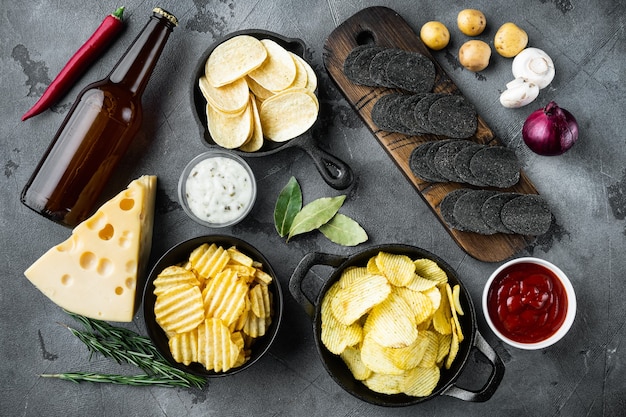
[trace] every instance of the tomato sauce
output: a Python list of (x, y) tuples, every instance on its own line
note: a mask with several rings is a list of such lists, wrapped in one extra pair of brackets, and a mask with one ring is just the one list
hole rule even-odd
[(497, 330), (509, 339), (521, 343), (534, 343), (542, 341), (550, 337), (558, 330), (565, 320), (568, 303), (566, 291), (562, 283), (554, 273), (544, 266), (532, 263), (521, 262), (511, 265), (500, 272), (493, 281), (487, 295), (487, 307), (489, 316)]

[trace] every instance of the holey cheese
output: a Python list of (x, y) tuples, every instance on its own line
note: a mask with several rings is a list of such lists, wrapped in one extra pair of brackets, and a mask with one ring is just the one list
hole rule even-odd
[(50, 249), (25, 271), (25, 276), (44, 294), (59, 306), (71, 312), (100, 320), (122, 322), (132, 322), (135, 309), (137, 281), (145, 269), (151, 247), (156, 184), (156, 176), (143, 176), (129, 183), (128, 188), (101, 206), (95, 214), (75, 227), (68, 239)]

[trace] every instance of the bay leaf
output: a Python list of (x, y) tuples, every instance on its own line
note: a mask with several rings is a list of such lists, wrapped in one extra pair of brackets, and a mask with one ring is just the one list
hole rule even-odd
[(320, 198), (313, 201), (304, 206), (298, 213), (293, 220), (289, 233), (288, 239), (294, 236), (317, 229), (334, 217), (346, 198), (345, 194), (341, 196)]
[(364, 229), (356, 221), (349, 217), (338, 212), (331, 220), (319, 227), (319, 230), (330, 240), (335, 243), (345, 246), (355, 246), (368, 240), (368, 236)]
[(299, 211), (302, 209), (302, 194), (300, 186), (295, 177), (292, 176), (280, 193), (275, 206), (274, 215), (274, 219), (275, 227), (279, 235), (283, 237), (288, 234), (294, 219)]

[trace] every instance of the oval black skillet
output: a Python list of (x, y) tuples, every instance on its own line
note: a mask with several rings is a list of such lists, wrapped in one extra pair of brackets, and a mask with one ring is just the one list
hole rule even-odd
[[(272, 155), (282, 150), (293, 147), (302, 149), (311, 157), (325, 182), (335, 189), (345, 189), (352, 183), (353, 179), (352, 171), (349, 166), (339, 159), (320, 148), (317, 144), (312, 132), (312, 127), (300, 136), (285, 142), (276, 142), (266, 141), (261, 149), (255, 152), (247, 152), (236, 150), (231, 151), (242, 157), (259, 157)], [(206, 101), (201, 92), (198, 85), (198, 79), (205, 74), (205, 63), (209, 56), (218, 45), (229, 39), (239, 35), (249, 35), (261, 39), (271, 39), (286, 49), (304, 58), (306, 47), (302, 40), (293, 38), (287, 38), (273, 32), (261, 30), (243, 30), (231, 33), (219, 40), (209, 47), (200, 59), (194, 73), (191, 96), (193, 113), (200, 128), (200, 132), (205, 144), (210, 147), (219, 147), (212, 138), (207, 128), (206, 109)]]

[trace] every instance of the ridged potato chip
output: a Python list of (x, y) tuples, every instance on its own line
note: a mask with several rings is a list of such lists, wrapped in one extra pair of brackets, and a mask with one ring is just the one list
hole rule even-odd
[(395, 394), (402, 393), (405, 387), (405, 378), (403, 374), (392, 374), (374, 373), (362, 382), (372, 390), (381, 393), (390, 395)]
[(229, 114), (239, 114), (248, 104), (250, 97), (248, 85), (245, 78), (240, 78), (220, 87), (213, 87), (205, 76), (199, 78), (199, 87), (205, 99), (216, 109), (221, 112)]
[(262, 65), (251, 71), (247, 75), (267, 90), (274, 92), (281, 91), (291, 86), (296, 76), (296, 65), (289, 51), (270, 39), (262, 39), (260, 41), (267, 51), (267, 56)]
[(439, 306), (435, 312), (433, 318), (433, 326), (435, 330), (441, 334), (450, 334), (452, 331), (451, 325), (452, 317), (449, 301), (447, 294), (442, 294), (441, 298), (441, 302)]
[(415, 318), (415, 323), (419, 324), (431, 317), (435, 310), (434, 310), (431, 299), (428, 296), (421, 292), (412, 290), (405, 287), (397, 287), (393, 290), (405, 300), (409, 307)]
[(361, 353), (360, 349), (352, 346), (348, 346), (341, 352), (340, 356), (346, 364), (354, 377), (360, 381), (366, 379), (372, 375), (372, 370), (366, 366), (363, 362), (361, 358)]
[(437, 281), (431, 280), (423, 277), (415, 273), (413, 277), (405, 286), (408, 288), (415, 291), (424, 291), (432, 288), (437, 285)]
[(249, 292), (249, 296), (251, 305), (251, 310), (257, 317), (262, 318), (268, 318), (271, 314), (271, 307), (269, 290), (267, 286), (263, 284), (257, 284), (252, 287)]
[(425, 259), (418, 259), (414, 261), (415, 267), (415, 272), (419, 275), (423, 277), (437, 282), (437, 284), (444, 284), (448, 282), (447, 274), (437, 264), (437, 263), (432, 260), (424, 258)]
[(405, 255), (392, 254), (384, 252), (380, 252), (376, 257), (376, 264), (378, 268), (393, 285), (400, 286), (405, 286), (413, 279), (415, 272), (415, 265), (411, 259)]
[(194, 286), (199, 286), (201, 282), (199, 281), (197, 276), (191, 271), (180, 266), (175, 265), (166, 268), (158, 274), (157, 278), (153, 282), (155, 287), (154, 292), (155, 296), (161, 294), (169, 288), (179, 284), (188, 284)]
[(305, 89), (294, 88), (282, 91), (267, 99), (260, 106), (259, 113), (264, 136), (268, 139), (277, 142), (284, 142), (294, 138), (302, 134), (311, 128), (317, 119), (319, 108), (319, 104), (316, 96)]
[(238, 35), (222, 43), (216, 47), (208, 58), (205, 67), (205, 71), (208, 81), (215, 87), (219, 87), (230, 83), (244, 76), (262, 65), (266, 59), (268, 54), (264, 45), (257, 39), (248, 35)]
[(373, 307), (369, 313), (364, 325), (364, 331), (375, 341), (379, 344), (386, 347), (396, 348), (409, 346), (414, 342), (418, 335), (417, 325), (413, 311), (405, 300), (395, 292), (391, 292), (386, 299)]
[(190, 257), (193, 269), (200, 275), (206, 278), (213, 278), (220, 272), (221, 272), (228, 263), (230, 259), (230, 254), (223, 248), (213, 244), (204, 248), (204, 252), (192, 253), (193, 259)]
[(331, 300), (331, 309), (335, 317), (341, 322), (346, 325), (350, 325), (360, 318), (374, 306), (386, 299), (391, 290), (391, 286), (385, 277), (380, 275), (368, 275), (354, 282), (354, 284), (337, 292)]
[(156, 321), (166, 332), (182, 333), (193, 330), (203, 321), (205, 316), (201, 293), (199, 287), (186, 284), (179, 284), (169, 288), (159, 296), (156, 299), (154, 308)]
[(438, 383), (440, 378), (440, 369), (436, 366), (427, 368), (417, 367), (409, 370), (405, 376), (403, 391), (409, 395), (420, 397), (424, 397), (432, 394)]
[(187, 332), (174, 334), (168, 341), (170, 351), (174, 360), (177, 362), (188, 365), (192, 362), (198, 362), (198, 331), (196, 327), (192, 330)]
[(321, 339), (323, 344), (334, 354), (341, 354), (347, 348), (355, 345), (361, 342), (362, 338), (362, 327), (356, 322), (349, 325), (346, 325), (337, 320), (332, 311), (330, 304), (336, 292), (340, 290), (340, 283), (336, 282), (328, 289), (327, 294), (322, 301), (321, 312), (322, 317), (321, 330)]
[(244, 310), (245, 300), (249, 287), (246, 281), (240, 278), (236, 272), (230, 269), (225, 269), (209, 280), (202, 294), (203, 302), (206, 307), (206, 317), (211, 318), (219, 318), (228, 326), (236, 320)]
[(389, 350), (391, 362), (398, 368), (405, 370), (412, 369), (420, 364), (429, 345), (429, 338), (423, 337), (420, 332), (420, 336), (410, 345), (405, 347), (391, 349)]
[(206, 369), (221, 372), (231, 369), (235, 364), (240, 353), (239, 347), (233, 342), (229, 329), (220, 319), (208, 318), (204, 322), (198, 329), (198, 362), (204, 365)]
[(404, 370), (397, 366), (394, 362), (393, 353), (393, 349), (383, 346), (378, 343), (370, 336), (366, 332), (361, 347), (361, 358), (364, 364), (375, 373), (394, 375), (400, 375), (404, 373)]

